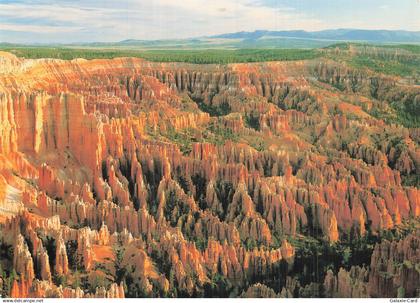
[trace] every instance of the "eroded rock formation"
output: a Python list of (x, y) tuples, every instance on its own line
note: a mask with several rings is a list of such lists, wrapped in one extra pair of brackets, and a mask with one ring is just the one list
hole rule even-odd
[[(387, 102), (401, 93), (407, 101), (419, 97), (418, 87), (400, 87), (396, 81), (379, 75), (368, 75), (324, 61), (286, 62), (200, 66), (177, 63), (153, 63), (131, 58), (104, 60), (24, 60), (1, 52), (4, 65), (0, 67), (0, 207), (1, 241), (12, 255), (5, 253), (8, 278), (11, 286), (6, 295), (14, 297), (120, 298), (126, 296), (215, 296), (232, 294), (245, 297), (278, 297), (311, 296), (343, 297), (418, 296), (418, 236), (410, 234), (399, 241), (377, 241), (368, 263), (357, 259), (354, 266), (326, 271), (315, 282), (307, 271), (300, 272), (294, 259), (304, 260), (302, 241), (308, 238), (334, 249), (338, 245), (377, 237), (419, 217), (420, 203), (418, 186), (406, 186), (404, 182), (419, 173), (420, 151), (412, 129), (387, 124), (364, 111), (380, 101)], [(0, 279), (2, 290), (6, 283)]]

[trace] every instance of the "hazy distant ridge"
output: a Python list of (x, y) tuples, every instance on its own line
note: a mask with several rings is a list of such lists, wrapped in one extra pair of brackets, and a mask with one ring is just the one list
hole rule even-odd
[[(377, 44), (397, 43), (414, 44), (420, 44), (420, 31), (388, 30), (339, 29), (333, 29), (320, 31), (310, 32), (302, 30), (284, 31), (276, 31), (260, 30), (249, 32), (244, 31), (210, 36), (205, 36), (193, 38), (161, 40), (148, 40), (128, 39), (116, 42), (94, 42), (62, 44), (58, 43), (40, 44), (32, 44), (35, 46), (62, 46), (105, 47), (116, 47), (144, 49), (231, 49), (258, 48), (316, 48), (325, 47), (335, 43), (346, 42), (361, 42)], [(9, 47), (15, 45), (3, 42), (0, 46)]]
[(240, 39), (250, 39), (254, 40), (266, 37), (286, 37), (291, 38), (314, 39), (339, 40), (352, 41), (392, 42), (411, 42), (420, 43), (420, 32), (397, 30), (372, 30), (350, 29), (337, 29), (333, 30), (327, 30), (311, 32), (301, 30), (287, 31), (277, 31), (259, 30), (252, 32), (243, 32), (230, 33), (212, 36), (209, 38)]

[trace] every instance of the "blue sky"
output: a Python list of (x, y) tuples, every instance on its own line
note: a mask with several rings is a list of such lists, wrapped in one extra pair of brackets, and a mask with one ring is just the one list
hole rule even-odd
[(263, 0), (93, 0), (63, 0), (59, 1), (41, 0), (20, 0), (14, 1), (0, 0), (0, 42), (29, 43), (113, 41), (128, 39), (170, 39), (194, 37), (240, 31), (251, 31), (259, 29), (278, 30), (304, 29), (310, 31), (337, 28), (398, 29), (420, 31), (420, 0)]

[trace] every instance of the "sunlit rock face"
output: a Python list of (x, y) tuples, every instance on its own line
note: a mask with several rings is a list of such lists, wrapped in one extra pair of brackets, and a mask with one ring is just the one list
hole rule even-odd
[[(0, 217), (2, 252), (1, 270), (6, 273), (0, 282), (4, 296), (85, 298), (162, 297), (375, 297), (418, 296), (419, 239), (417, 234), (420, 203), (418, 185), (404, 183), (420, 173), (420, 151), (415, 130), (389, 124), (370, 115), (368, 109), (397, 96), (418, 100), (420, 91), (416, 86), (400, 86), (395, 79), (343, 67), (324, 60), (222, 65), (195, 65), (179, 63), (154, 63), (132, 58), (63, 61), (50, 59), (25, 60), (0, 52)], [(314, 273), (312, 254), (320, 249), (321, 273)]]

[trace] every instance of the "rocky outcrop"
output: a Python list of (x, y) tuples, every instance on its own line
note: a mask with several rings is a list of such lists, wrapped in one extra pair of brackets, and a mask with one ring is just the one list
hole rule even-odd
[(13, 252), (14, 250), (13, 261), (13, 267), (16, 271), (21, 276), (28, 281), (28, 285), (30, 285), (35, 277), (34, 266), (32, 257), (24, 238), (21, 234), (18, 234), (15, 242)]
[(413, 297), (418, 295), (417, 283), (415, 282), (419, 280), (419, 273), (417, 269), (420, 257), (419, 252), (419, 237), (415, 235), (409, 235), (403, 240), (390, 242), (386, 240), (381, 243), (376, 245), (372, 255), (370, 267), (371, 269), (369, 276), (369, 294), (373, 297), (378, 297), (382, 296), (391, 297), (397, 297), (398, 293), (403, 290), (404, 296)]
[[(126, 296), (174, 297), (231, 294), (246, 297), (347, 297), (416, 296), (418, 237), (410, 230), (402, 241), (380, 241), (383, 235), (417, 220), (420, 213), (419, 191), (413, 181), (419, 165), (419, 152), (415, 131), (389, 124), (371, 116), (368, 109), (380, 102), (397, 102), (399, 97), (408, 102), (415, 99), (416, 87), (402, 88), (392, 79), (347, 68), (325, 60), (201, 66), (177, 63), (154, 63), (132, 58), (118, 58), (110, 60), (25, 60), (0, 52), (0, 127), (0, 240), (6, 249), (4, 256), (8, 274), (15, 271), (8, 294), (14, 297), (119, 298)], [(310, 275), (294, 261), (305, 262), (317, 251), (305, 252), (306, 240), (330, 252), (352, 241), (355, 247), (367, 239), (378, 242), (373, 251), (370, 265), (351, 259), (355, 266), (346, 266), (333, 259), (332, 270)]]
[(357, 267), (352, 267), (349, 272), (342, 268), (341, 267), (337, 275), (334, 275), (330, 269), (325, 276), (324, 285), (325, 293), (326, 297), (353, 298), (365, 298), (369, 297), (368, 289), (368, 269)]
[(69, 268), (68, 259), (66, 248), (64, 241), (61, 235), (60, 235), (56, 241), (56, 247), (55, 268), (55, 273), (60, 276), (65, 275), (69, 272)]
[(278, 295), (270, 288), (262, 284), (258, 283), (249, 287), (241, 296), (243, 298), (278, 298)]

